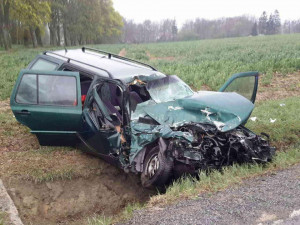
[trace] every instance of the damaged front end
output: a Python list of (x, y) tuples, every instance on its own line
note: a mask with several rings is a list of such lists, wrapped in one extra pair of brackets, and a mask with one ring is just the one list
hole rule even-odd
[(257, 135), (248, 129), (241, 125), (234, 129), (226, 132), (219, 131), (215, 125), (196, 123), (189, 123), (172, 129), (167, 126), (161, 125), (142, 124), (138, 123), (132, 125), (133, 131), (133, 138), (130, 158), (137, 171), (142, 172), (143, 168), (143, 159), (147, 150), (147, 146), (152, 143), (159, 145), (159, 151), (166, 157), (173, 162), (174, 172), (179, 175), (183, 173), (197, 173), (201, 170), (219, 169), (224, 166), (246, 163), (265, 163), (271, 161), (276, 149), (269, 146), (269, 136), (264, 133)]
[(212, 92), (202, 91), (196, 93), (192, 91), (178, 78), (174, 76), (169, 76), (159, 80), (149, 81), (146, 85), (146, 89), (152, 97), (148, 100), (138, 104), (131, 116), (131, 144), (129, 156), (129, 164), (133, 172), (141, 172), (142, 182), (143, 186), (158, 185), (163, 185), (167, 181), (167, 177), (174, 175), (180, 175), (184, 173), (197, 174), (201, 170), (219, 169), (225, 166), (244, 163), (265, 163), (271, 161), (276, 149), (269, 146), (269, 136), (266, 134), (257, 135), (243, 126), (247, 121), (254, 108), (254, 104), (245, 97), (234, 92)]
[(191, 133), (195, 139), (191, 142), (185, 140), (173, 139), (168, 141), (168, 149), (169, 153), (179, 165), (186, 165), (190, 172), (197, 172), (198, 170), (219, 169), (223, 166), (231, 165), (235, 163), (241, 164), (241, 163), (264, 162), (270, 162), (275, 152), (275, 148), (269, 146), (269, 138), (267, 134), (262, 134), (264, 137), (255, 134), (243, 126), (240, 126), (228, 132), (220, 132), (213, 126), (209, 124), (198, 124), (193, 123), (176, 128), (179, 129), (178, 130)]

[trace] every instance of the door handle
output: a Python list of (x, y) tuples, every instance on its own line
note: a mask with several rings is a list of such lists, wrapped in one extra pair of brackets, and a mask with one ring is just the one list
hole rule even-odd
[(31, 113), (27, 110), (20, 110), (22, 111), (17, 111), (16, 114), (26, 115), (30, 115)]

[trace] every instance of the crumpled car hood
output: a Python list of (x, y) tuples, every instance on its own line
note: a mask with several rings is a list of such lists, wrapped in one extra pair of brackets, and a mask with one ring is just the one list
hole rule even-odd
[(208, 123), (216, 126), (218, 130), (225, 132), (235, 128), (240, 125), (246, 122), (250, 115), (254, 107), (254, 104), (244, 97), (236, 93), (204, 91), (200, 91), (189, 97), (168, 102), (156, 104), (142, 105), (138, 105), (138, 111), (147, 114), (162, 125), (168, 125), (172, 127), (180, 126), (187, 123), (192, 122)]

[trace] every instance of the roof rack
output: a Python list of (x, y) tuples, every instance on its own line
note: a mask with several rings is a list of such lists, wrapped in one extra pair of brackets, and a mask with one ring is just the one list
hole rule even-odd
[(85, 52), (85, 50), (93, 51), (95, 52), (102, 53), (108, 55), (108, 58), (111, 59), (112, 57), (126, 61), (131, 62), (133, 62), (150, 68), (155, 71), (157, 71), (157, 69), (148, 64), (135, 60), (121, 56), (120, 56), (116, 54), (100, 50), (92, 48), (86, 47), (82, 47), (82, 51)]
[(50, 54), (58, 56), (62, 58), (63, 58), (67, 59), (67, 61), (69, 64), (71, 60), (78, 63), (92, 67), (103, 71), (107, 73), (110, 78), (113, 78), (112, 74), (108, 71), (99, 67), (94, 66), (87, 63), (82, 62), (74, 59), (72, 59), (68, 57), (55, 53), (51, 51), (46, 51), (42, 53), (45, 55), (47, 55), (47, 53)]

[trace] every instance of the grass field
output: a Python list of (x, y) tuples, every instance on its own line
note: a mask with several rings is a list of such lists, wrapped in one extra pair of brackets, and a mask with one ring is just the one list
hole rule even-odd
[[(265, 76), (261, 77), (256, 107), (251, 116), (257, 117), (256, 121), (249, 120), (246, 126), (257, 133), (266, 132), (271, 136), (271, 143), (277, 147), (278, 154), (273, 163), (264, 167), (260, 165), (247, 166), (236, 166), (227, 168), (223, 174), (216, 172), (208, 176), (201, 174), (201, 181), (196, 181), (191, 178), (180, 179), (168, 188), (166, 193), (151, 198), (149, 205), (164, 204), (188, 197), (192, 197), (203, 191), (216, 191), (241, 182), (246, 178), (289, 166), (300, 161), (300, 112), (300, 34), (284, 35), (207, 40), (187, 42), (129, 45), (120, 44), (116, 45), (98, 45), (93, 47), (113, 52), (151, 64), (159, 70), (167, 74), (176, 74), (196, 90), (204, 89), (217, 90), (232, 74), (252, 70), (259, 71)], [(84, 155), (80, 151), (69, 148), (45, 147), (40, 147), (35, 137), (29, 133), (28, 129), (17, 123), (10, 110), (8, 99), (19, 72), (23, 68), (37, 55), (47, 49), (31, 49), (16, 46), (9, 52), (0, 51), (0, 178), (14, 177), (33, 181), (37, 183), (48, 182), (55, 180), (67, 180), (79, 177), (88, 177), (102, 170), (96, 158)], [(104, 215), (89, 218), (87, 224), (108, 224), (116, 220)], [(129, 217), (134, 209), (139, 208), (140, 204), (129, 204), (120, 216), (121, 220)], [(270, 119), (277, 119), (273, 124)]]
[[(166, 74), (176, 74), (194, 88), (198, 90), (204, 85), (216, 91), (225, 81), (232, 74), (245, 71), (258, 71), (267, 75), (264, 81), (269, 82), (274, 72), (285, 74), (300, 70), (300, 34), (283, 35), (252, 37), (206, 40), (187, 42), (163, 43), (132, 45), (125, 45), (121, 44), (115, 45), (105, 45), (91, 46), (116, 53), (118, 53), (124, 48), (127, 57), (137, 59), (151, 64)], [(43, 52), (46, 49), (27, 49), (20, 47), (15, 47), (8, 53), (0, 50), (0, 63), (1, 67), (0, 76), (0, 99), (7, 99), (10, 95), (12, 87), (20, 70), (26, 67), (31, 60), (39, 53)]]

